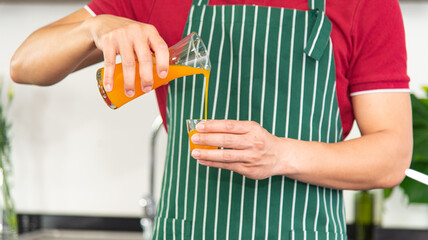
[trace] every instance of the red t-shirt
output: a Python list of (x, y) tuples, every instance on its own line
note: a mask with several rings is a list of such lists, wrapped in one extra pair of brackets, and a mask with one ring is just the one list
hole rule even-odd
[[(398, 0), (326, 0), (326, 13), (333, 25), (331, 37), (333, 43), (336, 68), (336, 84), (338, 101), (342, 123), (344, 137), (346, 137), (351, 129), (354, 119), (351, 97), (358, 94), (387, 91), (409, 91), (409, 78), (407, 74), (407, 57), (403, 22)], [(181, 40), (190, 8), (193, 0), (183, 0), (179, 2), (171, 0), (130, 0), (126, 1), (114, 0), (94, 0), (85, 7), (93, 14), (111, 14), (154, 25), (169, 46)], [(308, 0), (210, 0), (209, 5), (221, 5), (240, 4), (279, 7), (303, 10), (308, 10)], [(156, 90), (161, 115), (166, 123), (166, 113), (167, 91), (166, 86)]]

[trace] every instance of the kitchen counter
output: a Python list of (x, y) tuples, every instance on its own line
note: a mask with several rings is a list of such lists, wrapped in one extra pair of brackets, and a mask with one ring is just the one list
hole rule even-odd
[[(19, 230), (20, 236), (18, 240), (138, 240), (142, 240), (144, 231), (141, 227), (139, 218), (127, 217), (106, 217), (84, 216), (51, 215), (41, 214), (18, 214)], [(388, 229), (375, 227), (374, 230), (374, 240), (428, 240), (428, 229)], [(354, 225), (348, 225), (348, 236), (349, 240), (354, 240)]]
[(42, 230), (33, 232), (20, 235), (19, 240), (142, 240), (142, 234), (137, 232), (127, 232), (105, 231), (95, 231), (87, 230), (83, 231), (79, 230)]

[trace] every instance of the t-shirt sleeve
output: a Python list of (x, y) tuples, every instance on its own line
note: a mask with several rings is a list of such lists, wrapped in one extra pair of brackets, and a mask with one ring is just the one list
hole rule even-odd
[(98, 0), (94, 0), (87, 4), (85, 8), (89, 11), (89, 10), (93, 12), (90, 14), (96, 15), (105, 14), (120, 15), (119, 12), (120, 5), (122, 4), (121, 1)]
[(404, 28), (402, 16), (398, 0), (361, 0), (354, 16), (353, 24), (351, 32), (352, 46), (352, 52), (349, 69), (347, 72), (347, 77), (350, 82), (350, 90), (351, 96), (371, 92), (378, 92), (409, 91), (409, 78), (407, 74), (407, 57)]
[(142, 22), (147, 22), (150, 16), (154, 0), (131, 0), (127, 1), (121, 0), (93, 0), (84, 7), (93, 15), (108, 14), (124, 17), (134, 20)]

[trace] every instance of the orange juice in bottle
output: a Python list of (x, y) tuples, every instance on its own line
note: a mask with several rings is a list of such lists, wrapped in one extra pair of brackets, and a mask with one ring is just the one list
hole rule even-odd
[[(167, 77), (164, 80), (158, 77), (155, 63), (153, 66), (153, 90), (177, 78), (190, 75), (199, 74), (203, 74), (208, 82), (211, 66), (208, 54), (205, 46), (200, 37), (195, 33), (191, 33), (169, 49), (169, 53), (170, 57), (169, 62), (169, 69)], [(144, 94), (141, 88), (141, 82), (138, 69), (138, 63), (136, 64), (135, 79), (135, 93), (133, 97), (126, 97), (124, 90), (124, 84), (122, 64), (118, 63), (115, 67), (113, 81), (113, 87), (112, 91), (108, 92), (105, 91), (103, 83), (104, 77), (104, 68), (100, 68), (97, 72), (97, 82), (99, 90), (104, 100), (111, 109), (116, 109), (130, 101)], [(207, 97), (208, 83), (206, 88), (206, 99)], [(207, 103), (205, 101), (205, 108)]]
[[(104, 100), (109, 107), (113, 109), (117, 109), (128, 102), (144, 94), (141, 88), (141, 81), (138, 70), (138, 62), (136, 66), (135, 85), (135, 92), (134, 96), (130, 97), (125, 95), (124, 86), (124, 80), (123, 75), (122, 64), (120, 63), (116, 64), (114, 74), (113, 88), (111, 92), (106, 92), (103, 86), (104, 72), (104, 68), (99, 69), (97, 72), (97, 77), (98, 87), (101, 94)], [(170, 65), (167, 77), (163, 79), (159, 78), (156, 72), (156, 66), (154, 63), (153, 68), (153, 90), (169, 82), (170, 81), (180, 77), (197, 74), (203, 74), (207, 82), (209, 81), (210, 70), (203, 69), (181, 65)], [(208, 87), (208, 84), (205, 85)]]

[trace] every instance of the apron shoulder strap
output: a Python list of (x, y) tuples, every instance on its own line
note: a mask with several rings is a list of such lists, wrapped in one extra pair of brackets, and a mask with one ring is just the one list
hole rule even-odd
[(316, 60), (320, 60), (326, 48), (329, 41), (332, 27), (332, 24), (326, 15), (324, 11), (313, 10), (309, 13), (316, 15), (316, 18), (314, 26), (309, 36), (306, 48), (304, 50), (305, 53)]
[(316, 10), (325, 11), (325, 7), (326, 5), (325, 1), (327, 0), (308, 0), (309, 9), (312, 10)]
[(193, 0), (193, 3), (192, 4), (196, 6), (207, 5), (208, 5), (209, 0)]

